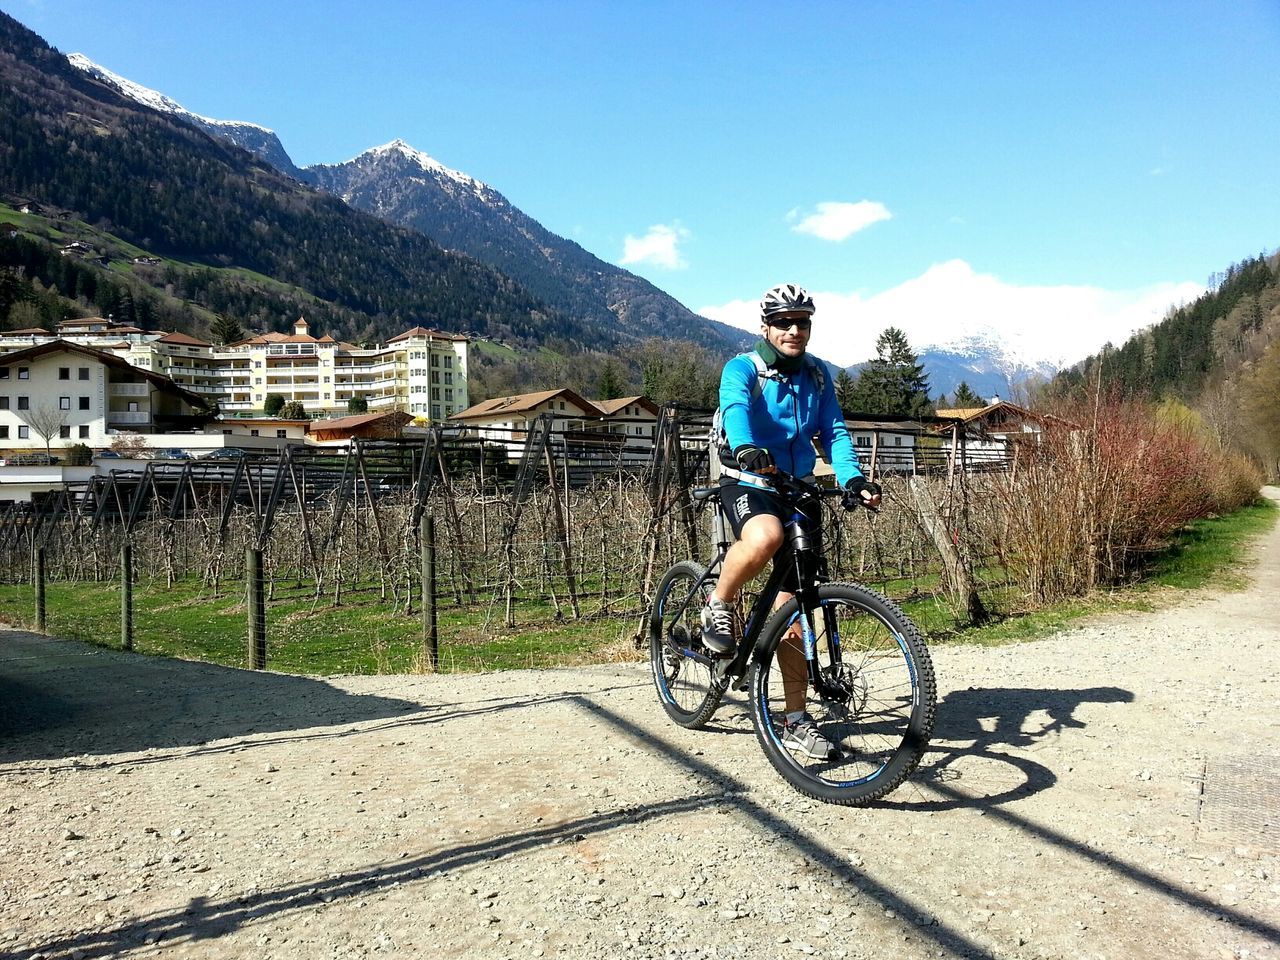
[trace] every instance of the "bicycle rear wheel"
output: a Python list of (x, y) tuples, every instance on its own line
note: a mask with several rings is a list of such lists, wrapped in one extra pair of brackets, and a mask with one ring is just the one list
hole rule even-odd
[(757, 736), (772, 765), (798, 792), (825, 802), (857, 806), (879, 799), (900, 785), (916, 768), (931, 736), (935, 713), (936, 687), (932, 665), (924, 640), (911, 620), (891, 601), (871, 589), (851, 583), (831, 583), (818, 586), (819, 605), (812, 618), (820, 671), (836, 691), (825, 699), (804, 683), (804, 708), (825, 740), (836, 748), (836, 755), (811, 756), (801, 745), (784, 743), (784, 721), (787, 712), (778, 655), (779, 645), (800, 617), (795, 598), (780, 608), (765, 625), (750, 672), (751, 712)]
[(679, 725), (690, 728), (702, 727), (718, 707), (725, 688), (714, 679), (711, 658), (702, 643), (700, 617), (703, 606), (714, 587), (714, 580), (708, 580), (695, 590), (696, 586), (705, 573), (705, 568), (693, 561), (682, 561), (668, 570), (658, 586), (649, 622), (650, 659), (653, 677), (660, 701), (666, 713)]

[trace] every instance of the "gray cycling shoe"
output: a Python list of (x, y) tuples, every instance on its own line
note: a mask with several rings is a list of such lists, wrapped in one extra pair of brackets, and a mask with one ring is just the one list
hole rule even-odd
[(822, 734), (817, 725), (807, 713), (797, 722), (784, 724), (782, 743), (784, 747), (794, 753), (816, 760), (836, 760), (842, 757), (841, 751)]
[(733, 651), (736, 641), (736, 617), (733, 605), (726, 603), (713, 595), (709, 599), (701, 614), (702, 640), (705, 646), (714, 653), (723, 654)]

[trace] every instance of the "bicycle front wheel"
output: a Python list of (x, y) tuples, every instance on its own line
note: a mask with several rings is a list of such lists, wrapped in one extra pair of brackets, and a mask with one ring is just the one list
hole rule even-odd
[(706, 572), (704, 567), (691, 561), (682, 561), (668, 570), (658, 586), (649, 622), (649, 642), (652, 673), (660, 701), (666, 713), (679, 725), (690, 728), (704, 726), (719, 705), (724, 689), (714, 678), (711, 658), (702, 643), (700, 617), (703, 606), (714, 587), (714, 580), (708, 580), (698, 586)]
[[(802, 626), (796, 598), (781, 606), (765, 625), (750, 671), (751, 713), (757, 737), (773, 766), (798, 792), (825, 802), (857, 806), (879, 799), (900, 785), (916, 768), (931, 736), (935, 713), (936, 685), (931, 661), (921, 633), (897, 605), (872, 589), (849, 583), (831, 583), (818, 586), (818, 607), (810, 616), (819, 668), (827, 690), (822, 696), (809, 684), (798, 634)], [(803, 709), (816, 728), (817, 737), (788, 737), (784, 725), (787, 713)]]

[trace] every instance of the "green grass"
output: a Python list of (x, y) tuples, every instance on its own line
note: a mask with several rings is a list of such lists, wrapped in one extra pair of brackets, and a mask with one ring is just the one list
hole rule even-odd
[[(407, 613), (373, 586), (344, 592), (341, 605), (335, 606), (331, 594), (319, 597), (281, 589), (267, 605), (268, 662), (273, 669), (319, 675), (418, 672), (425, 669), (421, 608)], [(517, 606), (517, 630), (509, 631), (502, 624), (502, 608), (441, 609), (437, 620), (441, 671), (467, 672), (549, 666), (602, 659), (606, 648), (619, 646), (623, 632), (633, 631), (636, 617), (556, 621), (552, 604), (525, 600)], [(246, 612), (239, 582), (217, 594), (195, 582), (181, 581), (170, 587), (143, 581), (134, 586), (134, 650), (143, 653), (202, 660), (230, 666), (247, 666)], [(116, 582), (67, 583), (54, 581), (46, 585), (46, 632), (115, 648), (121, 645), (120, 594)], [(32, 629), (35, 620), (34, 591), (30, 584), (0, 584), (0, 620)]]
[[(1280, 514), (1275, 505), (1264, 501), (1227, 516), (1200, 521), (1185, 529), (1167, 549), (1151, 559), (1148, 576), (1131, 587), (1029, 611), (1014, 588), (989, 580), (983, 598), (998, 618), (984, 627), (959, 629), (943, 598), (915, 594), (900, 604), (935, 643), (1000, 644), (1046, 636), (1079, 619), (1111, 611), (1156, 609), (1194, 588), (1239, 589), (1247, 584), (1247, 548), (1253, 539), (1271, 529)], [(268, 666), (275, 670), (322, 675), (419, 672), (425, 668), (420, 609), (408, 613), (372, 584), (345, 590), (337, 607), (331, 593), (317, 598), (305, 590), (277, 583), (275, 597), (267, 603)], [(639, 620), (635, 613), (612, 617), (559, 619), (551, 602), (523, 599), (517, 606), (515, 630), (503, 627), (501, 603), (457, 609), (443, 605), (439, 614), (440, 666), (446, 672), (516, 669), (603, 661), (635, 656), (630, 640)], [(246, 615), (240, 582), (229, 582), (218, 594), (196, 582), (183, 581), (170, 588), (163, 582), (141, 581), (134, 587), (135, 649), (141, 653), (202, 660), (232, 666), (247, 666)], [(119, 585), (108, 582), (69, 583), (55, 581), (46, 585), (47, 633), (113, 647), (121, 645)], [(30, 584), (0, 584), (0, 620), (29, 628), (34, 625), (34, 590)], [(885, 585), (891, 595), (903, 596), (913, 584), (904, 581)]]

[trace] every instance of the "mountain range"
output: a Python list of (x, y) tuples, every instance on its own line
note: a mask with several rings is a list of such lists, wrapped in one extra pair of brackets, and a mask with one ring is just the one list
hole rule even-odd
[(644, 339), (659, 330), (700, 344), (722, 354), (747, 344), (749, 337), (738, 329), (699, 316), (649, 282), (594, 256), (576, 243), (553, 233), (513, 205), (493, 187), (443, 164), (401, 140), (372, 148), (344, 163), (296, 167), (275, 132), (253, 123), (213, 119), (195, 114), (163, 94), (125, 79), (76, 52), (67, 57), (73, 66), (141, 104), (180, 119), (256, 155), (277, 170), (343, 200), (347, 204), (389, 222), (418, 231), (447, 249), (465, 254), (496, 269), (551, 306), (571, 316), (606, 326), (619, 325), (624, 338)]

